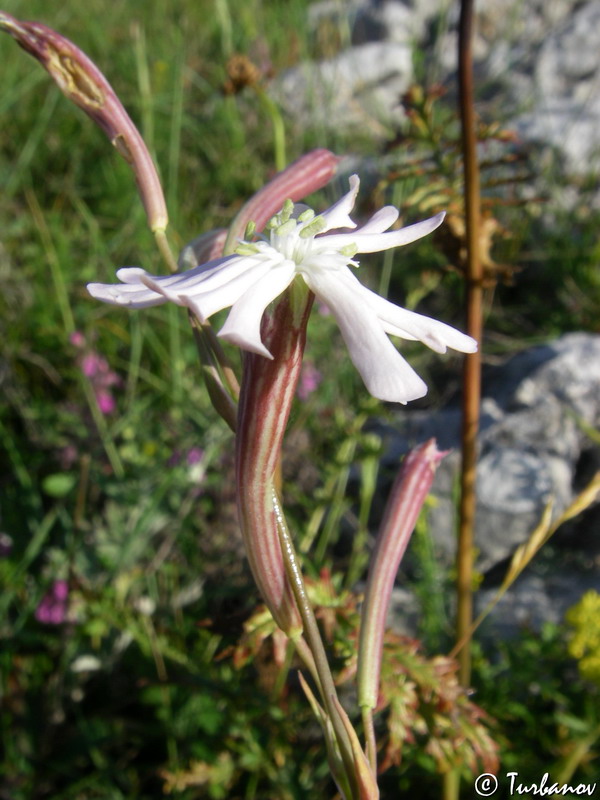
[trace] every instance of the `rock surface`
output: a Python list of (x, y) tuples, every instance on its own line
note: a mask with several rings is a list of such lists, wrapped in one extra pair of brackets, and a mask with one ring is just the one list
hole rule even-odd
[[(549, 344), (527, 350), (484, 375), (484, 395), (477, 481), (478, 499), (476, 517), (476, 568), (494, 584), (501, 580), (515, 548), (528, 539), (548, 503), (553, 501), (553, 518), (557, 518), (600, 467), (600, 446), (588, 433), (600, 426), (600, 335), (570, 333)], [(600, 588), (600, 504), (596, 505), (560, 530), (552, 543), (554, 561), (549, 564), (544, 554), (544, 578), (528, 572), (517, 584), (506, 603), (518, 610), (513, 619), (527, 618), (532, 625), (561, 614), (587, 588)], [(428, 515), (428, 524), (438, 562), (451, 569), (456, 556), (455, 513), (459, 464), (460, 432), (460, 413), (455, 407), (434, 412), (401, 410), (395, 426), (381, 429), (387, 449), (384, 462), (395, 468), (403, 452), (434, 435), (440, 448), (453, 450), (439, 466), (432, 492), (435, 502)], [(483, 592), (480, 602), (487, 602)]]
[[(476, 7), (477, 19), (474, 52), (478, 109), (490, 118), (509, 123), (527, 143), (545, 144), (558, 152), (567, 172), (585, 174), (600, 167), (600, 60), (600, 5), (594, 0), (575, 4), (559, 0), (535, 0), (525, 5), (520, 0), (481, 0)], [(348, 33), (347, 42), (334, 58), (293, 67), (277, 80), (272, 89), (288, 113), (308, 124), (339, 128), (361, 125), (377, 135), (397, 127), (403, 117), (399, 99), (415, 79), (414, 62), (427, 56), (423, 66), (430, 82), (441, 82), (452, 88), (456, 82), (458, 6), (439, 0), (368, 0), (344, 4), (327, 1), (311, 5), (310, 20), (315, 29), (326, 23)]]

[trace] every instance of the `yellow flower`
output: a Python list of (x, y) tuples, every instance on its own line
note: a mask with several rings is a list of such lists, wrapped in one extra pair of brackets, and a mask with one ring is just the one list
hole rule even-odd
[(579, 671), (584, 678), (600, 685), (600, 593), (594, 590), (590, 590), (583, 595), (580, 601), (567, 612), (566, 621), (573, 630), (568, 646), (569, 654), (578, 661)]

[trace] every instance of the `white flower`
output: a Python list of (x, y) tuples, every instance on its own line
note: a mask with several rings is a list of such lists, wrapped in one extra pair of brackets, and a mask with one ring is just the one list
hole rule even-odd
[(142, 308), (170, 301), (189, 308), (204, 322), (215, 313), (227, 307), (231, 309), (219, 336), (249, 351), (271, 358), (260, 337), (260, 323), (265, 309), (299, 276), (335, 316), (353, 362), (371, 394), (382, 400), (404, 403), (426, 395), (427, 386), (392, 345), (387, 335), (420, 341), (442, 354), (448, 347), (463, 352), (474, 352), (478, 346), (474, 340), (443, 323), (392, 304), (360, 284), (349, 267), (358, 267), (353, 255), (381, 251), (413, 242), (435, 230), (443, 222), (444, 213), (399, 230), (387, 231), (400, 216), (396, 208), (387, 206), (378, 211), (365, 225), (351, 233), (327, 233), (336, 229), (357, 227), (349, 217), (359, 189), (359, 178), (355, 175), (350, 178), (350, 191), (320, 216), (315, 217), (313, 210), (296, 207), (297, 217), (291, 200), (267, 226), (268, 233), (255, 242), (242, 241), (235, 254), (210, 261), (180, 274), (156, 277), (139, 268), (122, 268), (117, 273), (122, 285), (88, 284), (91, 296), (113, 304)]

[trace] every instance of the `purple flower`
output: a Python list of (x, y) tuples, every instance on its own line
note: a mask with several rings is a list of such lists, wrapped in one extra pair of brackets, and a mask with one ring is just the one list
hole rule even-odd
[(197, 447), (193, 447), (188, 451), (186, 459), (188, 465), (192, 466), (199, 463), (203, 460), (204, 456), (204, 452), (201, 448)]
[(59, 625), (66, 621), (67, 616), (69, 587), (67, 581), (61, 580), (54, 581), (50, 589), (44, 596), (36, 609), (35, 614), (36, 620), (42, 623), (52, 625)]
[(317, 388), (321, 382), (322, 378), (321, 372), (310, 362), (305, 362), (303, 365), (296, 393), (300, 400), (305, 401)]
[(105, 360), (95, 352), (91, 352), (84, 356), (81, 362), (81, 368), (83, 373), (86, 377), (93, 378), (107, 370), (108, 366)]
[(69, 335), (69, 339), (70, 343), (74, 346), (78, 348), (84, 347), (85, 343), (85, 338), (83, 334), (79, 331), (75, 331)]
[[(97, 352), (92, 350), (82, 355), (77, 360), (83, 374), (90, 380), (100, 412), (105, 415), (112, 413), (116, 407), (116, 402), (109, 388), (120, 383), (120, 379), (116, 372), (111, 370), (108, 361)], [(70, 339), (74, 345), (79, 339), (73, 340), (74, 334)]]
[(9, 556), (12, 550), (13, 545), (13, 541), (11, 537), (7, 534), (3, 532), (0, 532), (0, 558), (5, 558)]
[(99, 408), (102, 414), (107, 415), (113, 412), (117, 406), (114, 398), (111, 393), (103, 389), (98, 389), (96, 392), (96, 399)]

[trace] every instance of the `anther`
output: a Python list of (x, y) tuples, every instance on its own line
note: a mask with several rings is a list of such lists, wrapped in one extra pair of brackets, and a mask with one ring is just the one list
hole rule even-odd
[(293, 232), (296, 228), (296, 221), (292, 219), (288, 219), (276, 228), (275, 233), (277, 236), (282, 237), (286, 236)]
[(302, 238), (309, 238), (318, 234), (325, 230), (326, 226), (326, 222), (323, 216), (317, 216), (312, 222), (301, 230), (299, 236)]
[(309, 222), (314, 219), (315, 213), (313, 209), (308, 208), (304, 211), (298, 216), (298, 221), (302, 223)]

